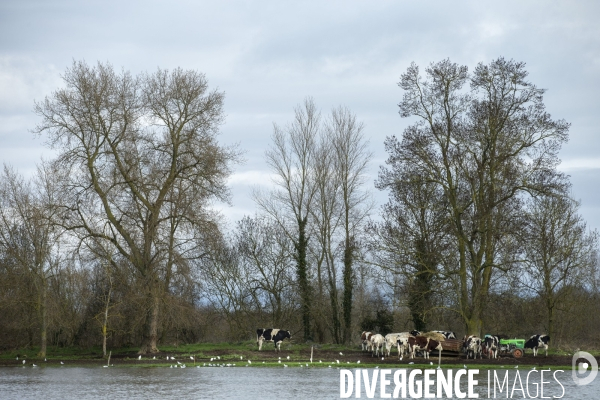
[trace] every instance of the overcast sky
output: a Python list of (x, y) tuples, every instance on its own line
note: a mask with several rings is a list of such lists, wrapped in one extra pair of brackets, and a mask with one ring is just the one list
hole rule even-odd
[[(400, 135), (409, 122), (397, 114), (402, 93), (396, 82), (412, 61), (423, 67), (444, 57), (473, 69), (479, 61), (486, 63), (500, 56), (526, 62), (530, 81), (546, 90), (545, 103), (553, 119), (564, 119), (571, 123), (570, 140), (561, 152), (561, 169), (571, 175), (574, 197), (582, 201), (581, 212), (591, 228), (600, 229), (600, 136), (598, 132), (600, 77), (600, 2), (596, 1), (323, 1), (50, 1), (5, 0), (0, 3), (0, 160), (29, 175), (41, 157), (50, 158), (53, 154), (44, 147), (44, 140), (29, 133), (36, 123), (32, 105), (62, 85), (61, 74), (76, 60), (110, 62), (117, 70), (124, 69), (134, 73), (179, 67), (204, 72), (211, 86), (226, 92), (225, 108), (227, 116), (220, 140), (224, 144), (238, 143), (245, 152), (246, 163), (237, 167), (231, 182), (233, 205), (222, 210), (231, 221), (256, 211), (250, 196), (252, 186), (269, 182), (269, 172), (263, 157), (270, 140), (273, 122), (284, 125), (291, 120), (295, 106), (311, 95), (324, 113), (339, 105), (347, 106), (363, 121), (374, 157), (370, 170), (373, 180), (386, 157), (382, 144), (387, 136)], [(380, 205), (385, 199), (385, 193), (375, 195)]]

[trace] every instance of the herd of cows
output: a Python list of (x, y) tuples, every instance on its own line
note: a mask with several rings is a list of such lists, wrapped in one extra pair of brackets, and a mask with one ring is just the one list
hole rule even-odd
[[(457, 339), (456, 333), (448, 331), (433, 331), (425, 333), (414, 331), (388, 334), (384, 337), (380, 334), (364, 331), (361, 335), (362, 350), (371, 351), (373, 356), (378, 356), (380, 352), (389, 356), (393, 348), (397, 347), (400, 360), (406, 354), (410, 355), (411, 360), (419, 352), (423, 354), (424, 358), (428, 359), (430, 351), (437, 350), (441, 351), (449, 349), (443, 347), (443, 342)], [(507, 339), (505, 335), (486, 335), (484, 339), (474, 335), (464, 336), (462, 343), (462, 350), (467, 358), (483, 358), (484, 352), (490, 358), (497, 358), (500, 347), (500, 339)], [(533, 350), (533, 356), (537, 355), (539, 349), (544, 349), (547, 357), (550, 337), (546, 335), (533, 335), (524, 345), (525, 350), (529, 348)]]
[[(412, 360), (419, 352), (428, 360), (429, 353), (434, 350), (445, 350), (443, 342), (457, 341), (456, 333), (448, 331), (434, 331), (423, 333), (416, 331), (397, 333), (391, 333), (384, 336), (380, 334), (364, 331), (361, 335), (361, 346), (363, 351), (371, 351), (373, 356), (385, 355), (390, 356), (393, 348), (397, 348), (400, 360), (405, 355), (409, 355)], [(503, 335), (486, 335), (483, 340), (477, 336), (472, 335), (463, 337), (462, 344), (462, 350), (467, 358), (483, 358), (484, 353), (490, 358), (498, 358), (498, 352), (501, 348), (500, 340), (508, 338)], [(257, 329), (257, 344), (260, 351), (264, 342), (273, 342), (276, 350), (281, 351), (280, 346), (284, 339), (291, 339), (290, 331), (279, 329), (271, 328), (269, 329)], [(546, 357), (548, 353), (548, 344), (551, 338), (547, 335), (533, 335), (524, 344), (524, 349), (532, 349), (535, 357), (540, 349), (544, 349)]]

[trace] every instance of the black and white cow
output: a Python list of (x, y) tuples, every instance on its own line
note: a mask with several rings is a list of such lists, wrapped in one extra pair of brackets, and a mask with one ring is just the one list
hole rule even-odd
[(492, 357), (496, 359), (497, 357), (499, 346), (499, 338), (496, 336), (490, 335), (486, 335), (483, 340), (483, 347), (485, 348), (486, 352), (488, 355), (488, 359)]
[(451, 331), (441, 331), (437, 330), (435, 331), (431, 331), (434, 332), (438, 333), (443, 334), (446, 339), (457, 339), (457, 337), (455, 333)]
[(414, 336), (417, 337), (415, 336), (419, 336), (423, 333), (417, 330), (412, 330), (414, 331), (409, 331), (410, 335)]
[(276, 351), (280, 351), (280, 346), (284, 339), (287, 338), (291, 339), (291, 335), (289, 331), (285, 330), (278, 329), (272, 328), (267, 329), (257, 329), (257, 343), (259, 347), (258, 350), (260, 351), (262, 347), (263, 342), (274, 342), (275, 347)]
[(476, 359), (478, 354), (482, 359), (482, 341), (480, 337), (473, 335), (463, 337), (463, 350), (467, 354), (467, 360), (472, 353), (474, 359)]
[(529, 340), (525, 343), (524, 348), (531, 348), (535, 357), (538, 353), (538, 349), (542, 348), (545, 350), (545, 354), (547, 357), (548, 349), (548, 344), (551, 338), (547, 335), (532, 335)]

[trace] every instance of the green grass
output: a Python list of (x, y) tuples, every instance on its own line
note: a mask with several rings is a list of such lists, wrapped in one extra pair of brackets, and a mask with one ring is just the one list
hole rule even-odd
[[(261, 352), (258, 352), (255, 341), (232, 343), (206, 343), (178, 345), (159, 345), (160, 353), (154, 361), (151, 355), (142, 356), (143, 361), (138, 363), (137, 347), (127, 347), (112, 349), (111, 364), (126, 367), (169, 367), (179, 361), (190, 367), (211, 363), (209, 358), (219, 355), (221, 360), (214, 360), (211, 364), (233, 364), (237, 367), (246, 366), (248, 357), (252, 360), (251, 367), (283, 367), (285, 363), (290, 368), (306, 368), (306, 362), (313, 368), (376, 368), (418, 368), (422, 369), (437, 368), (437, 358), (433, 353), (430, 360), (435, 364), (421, 363), (424, 359), (416, 359), (413, 365), (389, 361), (398, 359), (395, 353), (383, 363), (379, 363), (374, 360), (365, 360), (366, 353), (360, 352), (359, 346), (348, 346), (332, 344), (314, 344), (314, 363), (309, 363), (311, 344), (305, 344), (285, 342), (282, 344), (281, 363), (277, 361), (278, 354), (274, 352), (273, 343), (265, 343)], [(52, 347), (47, 348), (48, 365), (56, 365), (60, 361), (77, 361), (76, 365), (97, 365), (105, 363), (106, 359), (102, 357), (102, 349), (98, 346), (90, 348), (66, 347)], [(0, 352), (0, 359), (9, 364), (18, 357), (33, 362), (43, 361), (38, 355), (39, 348), (31, 347)], [(471, 364), (464, 360), (449, 361), (445, 359), (442, 364), (443, 368), (461, 369), (465, 363), (472, 369), (500, 369), (499, 364)], [(529, 353), (523, 362), (538, 364), (537, 368), (571, 370), (571, 365), (542, 367), (544, 360), (543, 356), (533, 360)], [(549, 355), (569, 356), (566, 351), (551, 349)], [(165, 355), (175, 356), (177, 361), (165, 360)], [(507, 361), (506, 369), (512, 369), (515, 364)], [(600, 355), (600, 351), (585, 350), (596, 356)], [(532, 369), (526, 365), (521, 365), (521, 370)], [(363, 358), (360, 364), (356, 362), (357, 357)], [(345, 356), (337, 356), (337, 352), (344, 352)], [(195, 357), (196, 362), (189, 359), (190, 355)], [(291, 360), (286, 360), (289, 354)], [(340, 363), (335, 362), (339, 357)]]

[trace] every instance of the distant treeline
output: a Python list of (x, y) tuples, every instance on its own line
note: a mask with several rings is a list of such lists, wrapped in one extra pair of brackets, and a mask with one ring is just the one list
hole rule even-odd
[[(553, 347), (600, 347), (600, 292), (598, 286), (598, 233), (588, 229), (571, 194), (568, 177), (557, 170), (559, 149), (568, 139), (568, 122), (552, 119), (543, 105), (543, 91), (526, 80), (525, 64), (500, 58), (471, 71), (446, 59), (430, 65), (422, 71), (413, 63), (401, 77), (400, 115), (413, 121), (399, 138), (389, 136), (384, 143), (389, 157), (373, 185), (366, 177), (372, 157), (363, 124), (344, 106), (323, 115), (310, 97), (299, 105), (287, 126), (275, 125), (266, 157), (274, 182), (252, 192), (258, 211), (229, 226), (214, 209), (214, 202), (231, 200), (227, 182), (235, 165), (241, 163), (242, 149), (218, 143), (219, 126), (225, 121), (223, 93), (210, 89), (204, 74), (179, 69), (132, 76), (107, 64), (76, 62), (63, 74), (64, 86), (34, 106), (40, 123), (33, 131), (45, 137), (57, 156), (38, 165), (37, 173), (27, 180), (6, 164), (0, 180), (0, 349), (35, 346), (45, 356), (48, 346), (68, 346), (139, 347), (140, 353), (157, 352), (161, 344), (250, 340), (257, 328), (277, 327), (292, 331), (293, 340), (357, 344), (361, 331), (451, 330), (463, 335), (492, 333), (524, 338), (537, 333), (550, 334)], [(372, 199), (373, 189), (388, 192), (389, 202), (376, 209)]]

